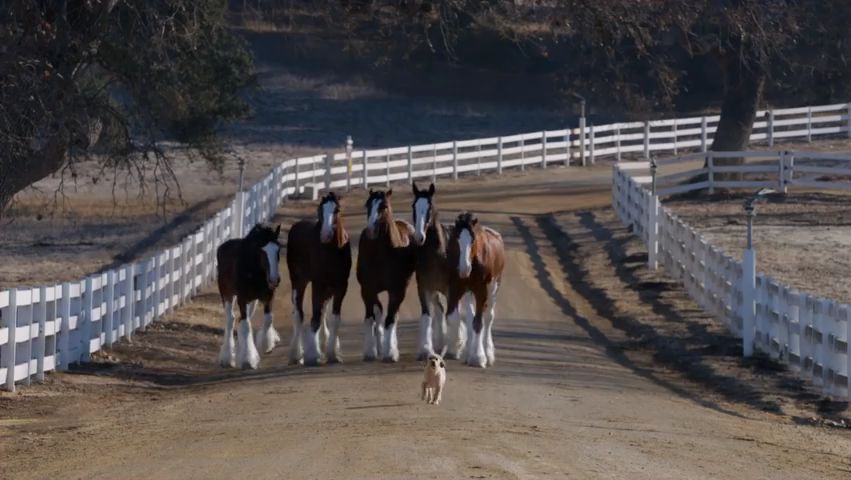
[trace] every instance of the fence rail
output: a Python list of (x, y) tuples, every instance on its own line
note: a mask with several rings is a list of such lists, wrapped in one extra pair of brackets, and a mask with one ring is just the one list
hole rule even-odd
[[(594, 164), (600, 158), (609, 157), (619, 161), (629, 155), (648, 158), (653, 152), (707, 151), (720, 117), (708, 116), (541, 131), (498, 137), (451, 141), (433, 144), (355, 151), (349, 145), (344, 152), (285, 160), (250, 188), (236, 194), (232, 203), (179, 243), (150, 257), (73, 282), (28, 288), (18, 288), (0, 292), (0, 380), (11, 391), (17, 382), (42, 379), (46, 371), (66, 368), (72, 363), (87, 360), (91, 354), (145, 327), (184, 302), (215, 278), (215, 248), (223, 241), (244, 235), (253, 224), (270, 219), (279, 204), (289, 195), (339, 188), (386, 186), (396, 181), (432, 180), (493, 172), (500, 174), (506, 169)], [(851, 133), (851, 103), (759, 112), (751, 140), (773, 145), (776, 140)], [(796, 180), (803, 186), (819, 181), (809, 177)], [(813, 175), (821, 172), (798, 170)]]
[[(783, 193), (791, 189), (851, 190), (851, 156), (798, 152), (730, 152), (718, 156), (745, 158), (746, 162), (763, 163), (724, 167), (694, 168), (666, 176), (656, 178), (657, 184), (691, 178), (700, 173), (708, 174), (705, 180), (657, 189), (655, 193), (646, 187), (653, 185), (653, 175), (647, 176), (644, 171), (652, 169), (650, 162), (621, 163), (613, 167), (613, 207), (622, 224), (633, 227), (634, 232), (648, 247), (648, 263), (652, 269), (660, 265), (673, 277), (684, 285), (690, 297), (708, 313), (725, 324), (732, 333), (742, 339), (745, 356), (753, 347), (788, 365), (791, 369), (821, 388), (826, 395), (851, 398), (851, 351), (849, 347), (849, 307), (840, 302), (807, 294), (756, 271), (756, 253), (747, 248), (741, 262), (724, 253), (669, 209), (660, 205), (660, 198), (675, 193), (717, 187), (733, 188), (772, 187)], [(713, 181), (712, 171), (761, 175), (761, 180)], [(695, 160), (695, 155), (659, 163), (658, 170)]]

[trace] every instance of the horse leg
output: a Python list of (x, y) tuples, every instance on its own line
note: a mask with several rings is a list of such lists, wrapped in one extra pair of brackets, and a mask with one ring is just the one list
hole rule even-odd
[[(330, 336), (328, 325), (328, 316), (331, 309), (332, 299), (328, 299), (324, 304), (322, 308), (322, 316), (320, 325), (319, 336), (319, 344), (322, 346), (326, 346)], [(326, 350), (326, 355), (328, 354)]]
[(447, 296), (447, 305), (446, 303), (448, 328), (446, 352), (444, 356), (447, 359), (458, 359), (462, 358), (463, 340), (460, 335), (462, 327), (460, 313), (458, 309), (461, 296), (461, 292), (459, 288), (455, 287), (450, 287)]
[(382, 352), (384, 361), (393, 363), (398, 362), (399, 358), (398, 343), (396, 329), (397, 331), (397, 317), (399, 308), (404, 298), (404, 290), (399, 291), (389, 291), (388, 307), (384, 324), (384, 347)]
[[(372, 361), (376, 359), (380, 353), (379, 349), (380, 341), (378, 334), (379, 323), (382, 321), (381, 316), (381, 305), (375, 292), (368, 292), (363, 289), (361, 291), (365, 309), (364, 330), (363, 328), (364, 344), (363, 357), (364, 361)], [(381, 331), (383, 334), (383, 327)]]
[(225, 316), (224, 341), (219, 354), (219, 364), (223, 367), (235, 368), (236, 364), (236, 352), (233, 329), (234, 325), (233, 306), (233, 297), (228, 301), (223, 299), (223, 304)]
[(429, 355), (433, 353), (432, 336), (432, 317), (430, 314), (430, 303), (432, 295), (418, 284), (418, 293), (422, 314), (419, 327), (419, 337), (417, 359), (419, 361), (427, 359)]
[(341, 306), (346, 293), (347, 285), (335, 289), (331, 311), (330, 333), (327, 338), (326, 353), (328, 363), (342, 363), (341, 350), (339, 336), (339, 329), (341, 325)]
[(289, 365), (301, 364), (303, 360), (303, 352), (301, 338), (301, 330), (303, 319), (303, 302), (306, 286), (306, 282), (293, 282), (292, 293), (292, 301), (293, 305), (292, 318), (292, 323), (293, 331), (289, 349)]
[(318, 285), (314, 281), (312, 293), (312, 305), (313, 309), (311, 322), (309, 328), (302, 328), (304, 347), (304, 364), (307, 366), (318, 366), (320, 362), (319, 339), (319, 331), (321, 327), (323, 312), (327, 295), (324, 286)]
[(441, 302), (441, 295), (437, 293), (433, 293), (431, 300), (432, 323), (433, 331), (433, 347), (435, 352), (439, 352), (442, 356), (445, 352), (447, 347), (447, 327), (445, 310)]
[(237, 296), (237, 302), (239, 307), (241, 319), (238, 321), (237, 336), (237, 364), (243, 369), (247, 368), (256, 369), (259, 365), (259, 355), (255, 346), (252, 335), (250, 319), (247, 315), (247, 307), (246, 302)]
[(467, 344), (467, 364), (479, 367), (486, 368), (487, 360), (484, 347), (483, 317), (484, 309), (487, 299), (487, 290), (484, 291), (480, 288), (475, 288), (474, 293), (476, 304), (476, 309), (472, 324), (472, 330), (470, 333), (471, 339)]
[(492, 335), (492, 329), (495, 317), (495, 310), (496, 298), (499, 287), (499, 281), (495, 281), (489, 286), (488, 299), (484, 319), (484, 343), (487, 360), (488, 365), (492, 366), (495, 362), (495, 348)]
[(271, 306), (272, 298), (263, 304), (264, 310), (264, 323), (262, 328), (258, 330), (255, 336), (255, 342), (257, 350), (264, 353), (268, 353), (272, 351), (276, 345), (280, 342), (280, 337), (273, 325), (273, 318), (271, 310)]

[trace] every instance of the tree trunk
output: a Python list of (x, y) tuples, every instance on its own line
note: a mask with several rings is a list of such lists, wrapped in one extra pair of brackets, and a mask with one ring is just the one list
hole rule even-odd
[[(739, 57), (736, 52), (730, 52), (724, 56), (721, 67), (725, 82), (725, 92), (719, 122), (711, 147), (711, 151), (742, 151), (747, 149), (758, 107), (761, 102), (766, 77), (765, 70), (755, 62), (745, 63)], [(714, 165), (740, 165), (744, 163), (744, 158), (728, 158), (715, 160)], [(714, 176), (715, 180), (735, 180), (741, 178), (741, 174), (719, 173)]]
[(0, 172), (4, 172), (0, 177), (0, 220), (15, 194), (62, 168), (68, 148), (68, 143), (64, 137), (53, 136), (40, 151), (35, 152), (28, 158), (12, 157), (0, 158)]

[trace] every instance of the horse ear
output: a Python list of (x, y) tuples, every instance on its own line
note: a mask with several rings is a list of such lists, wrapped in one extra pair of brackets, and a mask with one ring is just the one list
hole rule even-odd
[(431, 183), (428, 190), (429, 196), (430, 196), (434, 195), (435, 191), (435, 187), (434, 183)]
[(420, 191), (417, 186), (416, 182), (413, 182), (412, 185), (412, 191), (416, 197), (417, 193), (418, 195)]
[(385, 197), (388, 198), (392, 196), (393, 190), (392, 188), (386, 192)]
[(477, 217), (473, 217), (471, 221), (471, 226), (476, 226), (478, 223), (478, 219)]
[(281, 226), (279, 223), (275, 231), (276, 238), (277, 237), (279, 237), (281, 228)]

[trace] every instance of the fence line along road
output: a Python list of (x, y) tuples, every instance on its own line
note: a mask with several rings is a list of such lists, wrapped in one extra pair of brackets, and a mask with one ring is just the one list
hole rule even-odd
[[(687, 155), (653, 165), (649, 162), (616, 163), (613, 168), (613, 207), (619, 219), (644, 241), (648, 250), (648, 265), (654, 269), (661, 265), (667, 273), (684, 285), (690, 297), (708, 313), (725, 324), (731, 332), (743, 340), (743, 354), (748, 357), (756, 349), (787, 365), (798, 374), (821, 388), (825, 395), (851, 398), (851, 352), (849, 348), (849, 305), (801, 292), (757, 271), (756, 251), (748, 244), (741, 263), (720, 250), (669, 209), (661, 206), (660, 199), (673, 194), (702, 189), (727, 188), (771, 189), (782, 194), (794, 189), (851, 191), (851, 156), (803, 152), (762, 152), (712, 153)], [(712, 158), (737, 157), (745, 159), (744, 165), (719, 167), (713, 165)], [(734, 173), (742, 175), (738, 180), (715, 181), (715, 173)], [(683, 169), (683, 163), (700, 161), (699, 166)], [(676, 173), (659, 176), (662, 168), (669, 168)]]
[[(655, 152), (707, 151), (717, 127), (719, 116), (707, 116), (534, 132), (507, 136), (391, 148), (353, 151), (350, 141), (343, 152), (287, 160), (281, 163), (253, 186), (236, 194), (231, 204), (174, 246), (142, 260), (72, 282), (0, 291), (0, 381), (13, 392), (17, 382), (43, 379), (46, 372), (89, 359), (91, 354), (122, 339), (132, 339), (132, 334), (182, 304), (215, 278), (215, 248), (225, 240), (243, 236), (254, 223), (271, 219), (278, 205), (290, 195), (308, 192), (314, 197), (322, 189), (386, 186), (393, 182), (450, 177), (456, 179), (461, 175), (501, 174), (504, 169), (594, 164), (600, 158), (620, 160), (626, 156), (649, 156)], [(851, 103), (760, 112), (750, 140), (770, 144), (782, 139), (811, 139), (818, 136), (851, 134)]]

